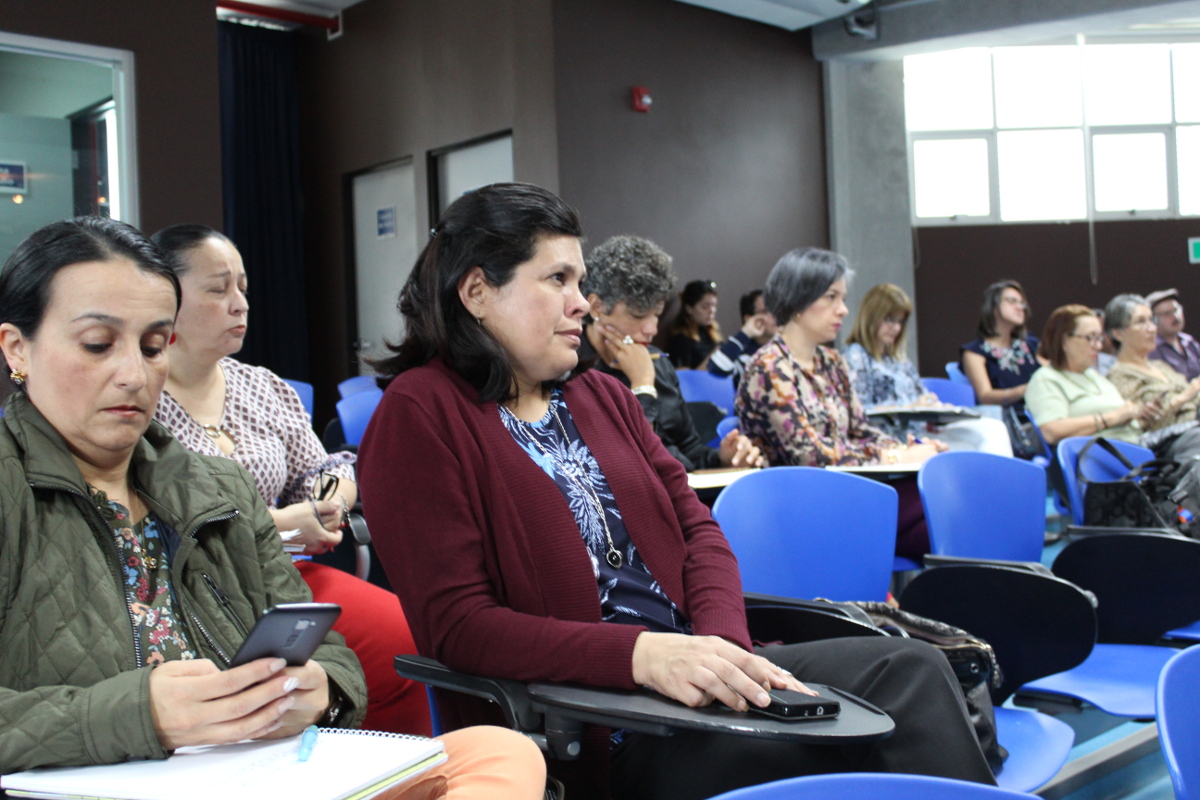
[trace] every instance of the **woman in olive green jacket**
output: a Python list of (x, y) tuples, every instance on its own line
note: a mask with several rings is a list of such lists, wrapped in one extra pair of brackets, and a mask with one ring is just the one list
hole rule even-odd
[(191, 454), (151, 419), (167, 373), (165, 353), (179, 301), (179, 284), (149, 242), (130, 226), (100, 218), (82, 218), (46, 226), (17, 248), (0, 277), (0, 348), (20, 390), (9, 399), (0, 432), (0, 774), (46, 765), (79, 765), (163, 757), (177, 746), (290, 736), (312, 723), (353, 727), (366, 708), (362, 668), (334, 632), (306, 665), (291, 669), (280, 659), (262, 659), (229, 670), (229, 659), (263, 610), (276, 603), (306, 601), (311, 596), (281, 546), (272, 519), (245, 471), (233, 462)]

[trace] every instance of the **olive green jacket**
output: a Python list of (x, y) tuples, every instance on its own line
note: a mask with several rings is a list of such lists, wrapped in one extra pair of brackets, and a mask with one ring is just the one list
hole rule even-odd
[[(141, 668), (114, 538), (90, 498), (85, 483), (61, 436), (20, 392), (9, 398), (0, 434), (0, 775), (45, 765), (84, 765), (166, 757), (153, 726), (149, 696), (150, 667)], [(248, 473), (233, 461), (188, 452), (162, 427), (154, 422), (134, 450), (131, 467), (136, 485), (165, 529), (164, 547), (171, 553), (171, 578), (192, 647), (224, 669), (262, 610), (279, 603), (311, 601), (311, 594), (282, 548), (278, 532)], [(332, 632), (314, 656), (348, 701), (337, 723), (349, 727), (360, 725), (366, 709), (366, 688), (361, 666), (340, 636)]]

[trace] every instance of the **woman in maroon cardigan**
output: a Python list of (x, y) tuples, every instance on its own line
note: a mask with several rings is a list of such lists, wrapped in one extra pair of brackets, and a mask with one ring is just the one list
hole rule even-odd
[[(520, 680), (566, 681), (630, 689), (643, 685), (694, 707), (718, 701), (738, 709), (768, 704), (764, 687), (804, 689), (792, 675), (846, 689), (885, 709), (896, 722), (895, 735), (867, 748), (818, 747), (717, 735), (684, 733), (664, 738), (623, 731), (592, 731), (580, 763), (551, 765), (570, 783), (569, 796), (605, 796), (605, 762), (613, 797), (702, 798), (736, 787), (808, 773), (851, 770), (912, 772), (992, 783), (993, 779), (975, 738), (954, 675), (938, 650), (909, 640), (868, 637), (753, 649), (747, 632), (737, 564), (719, 528), (688, 486), (684, 468), (664, 449), (629, 390), (610, 376), (584, 370), (576, 357), (588, 304), (578, 289), (585, 272), (577, 216), (555, 196), (532, 185), (498, 184), (465, 195), (446, 210), (400, 296), (407, 336), (380, 368), (396, 375), (364, 435), (359, 460), (363, 503), (380, 556), (403, 602), (419, 650), (461, 671)], [(441, 706), (450, 727), (490, 718), (483, 702), (462, 697)]]

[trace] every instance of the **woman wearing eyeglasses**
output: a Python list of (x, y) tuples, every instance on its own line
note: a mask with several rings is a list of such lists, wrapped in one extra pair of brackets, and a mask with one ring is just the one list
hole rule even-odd
[(706, 369), (710, 356), (722, 340), (719, 326), (716, 321), (718, 298), (715, 282), (708, 280), (695, 280), (686, 284), (680, 295), (680, 309), (671, 327), (671, 334), (668, 345), (669, 358), (676, 369)]
[(1026, 327), (1030, 310), (1023, 288), (1017, 281), (1005, 280), (991, 285), (985, 290), (976, 340), (960, 348), (960, 366), (973, 386), (979, 403), (1008, 406), (1021, 404), (1028, 382), (1040, 365), (1037, 355), (1039, 343), (1036, 337), (1028, 336)]
[(1066, 437), (1098, 435), (1137, 443), (1143, 430), (1153, 425), (1161, 414), (1161, 405), (1154, 399), (1144, 403), (1125, 399), (1115, 385), (1095, 369), (1096, 358), (1102, 347), (1103, 332), (1099, 321), (1089, 307), (1076, 304), (1057, 308), (1047, 321), (1039, 352), (1049, 363), (1034, 373), (1025, 392), (1025, 405), (1051, 446)]
[[(164, 229), (153, 236), (179, 278), (183, 296), (175, 328), (177, 339), (170, 349), (170, 369), (155, 417), (191, 451), (234, 459), (249, 471), (279, 530), (289, 544), (302, 545), (307, 556), (332, 550), (341, 540), (341, 520), (358, 495), (350, 454), (330, 455), (321, 444), (295, 391), (272, 371), (243, 363), (231, 357), (241, 349), (247, 328), (247, 280), (242, 260), (231, 240), (203, 225), (181, 224)], [(398, 599), (391, 593), (330, 566), (297, 559), (296, 565), (317, 601), (340, 603), (344, 610), (335, 627), (359, 657), (367, 676), (369, 701), (366, 728), (428, 735), (431, 729), (423, 687), (396, 675), (391, 662), (396, 654), (417, 652)]]

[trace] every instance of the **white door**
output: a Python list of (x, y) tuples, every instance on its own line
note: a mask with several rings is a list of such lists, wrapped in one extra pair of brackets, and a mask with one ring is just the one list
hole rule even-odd
[(355, 176), (352, 182), (357, 321), (355, 348), (359, 357), (360, 374), (371, 374), (372, 370), (364, 362), (365, 358), (377, 357), (384, 354), (384, 339), (396, 343), (402, 338), (402, 318), (397, 307), (398, 297), (418, 254), (416, 212), (416, 191), (414, 169), (410, 161), (399, 165)]
[(438, 156), (437, 162), (440, 202), (439, 212), (444, 212), (449, 205), (467, 192), (493, 183), (514, 181), (513, 159), (511, 134), (477, 144), (451, 150)]

